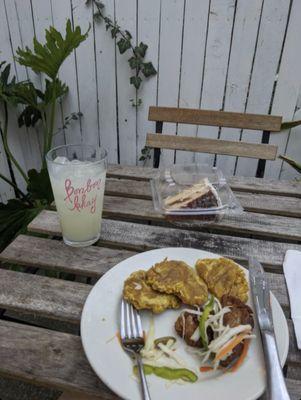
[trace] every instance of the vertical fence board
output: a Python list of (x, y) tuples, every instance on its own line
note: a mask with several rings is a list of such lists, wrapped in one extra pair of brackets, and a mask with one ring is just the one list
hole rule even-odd
[[(138, 36), (137, 34), (138, 43), (143, 42), (148, 45), (146, 56), (146, 61), (151, 61), (158, 72), (158, 57), (159, 35), (160, 2), (160, 0), (154, 0), (150, 2), (149, 0), (140, 0), (138, 3)], [(158, 73), (157, 75), (146, 79), (142, 84), (138, 92), (138, 98), (142, 98), (142, 103), (137, 110), (137, 160), (138, 162), (141, 155), (141, 149), (145, 146), (146, 132), (155, 132), (155, 123), (148, 121), (148, 110), (150, 105), (156, 105)]]
[[(225, 98), (224, 109), (227, 111), (244, 112), (248, 93), (248, 89), (255, 47), (258, 28), (263, 0), (255, 0), (251, 2), (248, 0), (240, 0), (237, 4), (235, 23), (233, 33), (231, 55), (229, 63), (229, 68)], [(233, 175), (235, 167), (235, 157), (218, 155), (216, 165), (222, 169), (228, 175)], [(238, 141), (240, 136), (241, 129), (226, 128), (222, 128), (220, 134), (220, 139)]]
[[(290, 2), (287, 0), (265, 0), (263, 8), (259, 33), (258, 40), (247, 103), (246, 112), (267, 114), (269, 110), (279, 61), (286, 27)], [(236, 175), (254, 176), (257, 168), (257, 160), (244, 158), (239, 158), (237, 164)], [(244, 130), (242, 136), (242, 140), (248, 142), (257, 143), (261, 143), (261, 132), (257, 131)]]
[[(295, 160), (301, 165), (301, 125), (300, 125), (290, 130), (287, 146), (285, 150), (283, 150), (282, 154), (286, 153), (285, 154)], [(300, 174), (288, 164), (283, 162), (280, 172), (280, 179), (291, 179), (296, 178), (300, 179)], [(294, 120), (301, 120), (301, 92), (299, 92), (299, 96), (297, 104), (296, 111), (294, 115)]]
[[(72, 113), (79, 111), (79, 104), (76, 73), (75, 56), (74, 51), (64, 62), (60, 70), (59, 78), (68, 85), (69, 91), (62, 101), (62, 121)], [(65, 31), (67, 19), (72, 20), (70, 0), (60, 0), (59, 2), (55, 0), (51, 0), (51, 7), (53, 20), (55, 28), (63, 34)], [(61, 129), (62, 125), (57, 126), (58, 133), (57, 134), (56, 143), (65, 141), (69, 144), (74, 143), (80, 143), (82, 139), (81, 136), (80, 121), (74, 121), (64, 130)], [(85, 25), (89, 24), (87, 20)]]
[[(142, 104), (136, 111), (129, 99), (136, 99), (136, 91), (129, 81), (131, 72), (128, 62), (132, 52), (120, 55), (110, 32), (105, 32), (105, 23), (97, 23), (92, 20), (93, 6), (85, 4), (85, 0), (0, 0), (0, 59), (12, 63), (12, 73), (17, 75), (18, 80), (30, 78), (37, 87), (41, 87), (42, 78), (29, 69), (20, 66), (13, 60), (17, 47), (32, 46), (33, 35), (44, 43), (46, 27), (53, 25), (64, 34), (67, 18), (71, 19), (85, 31), (91, 22), (92, 27), (87, 40), (64, 62), (59, 78), (69, 86), (69, 93), (57, 107), (56, 132), (62, 127), (66, 116), (74, 112), (82, 111), (84, 115), (81, 121), (74, 121), (54, 137), (54, 144), (88, 142), (99, 143), (107, 149), (110, 163), (137, 164), (145, 141), (146, 132), (155, 130), (155, 123), (147, 121), (149, 105), (217, 109), (254, 113), (269, 113), (283, 115), (285, 120), (300, 119), (300, 105), (298, 101), (301, 79), (301, 58), (299, 17), (301, 13), (301, 3), (296, 0), (205, 0), (201, 1), (195, 0), (105, 0), (104, 13), (117, 20), (122, 29), (127, 29), (133, 34), (133, 43), (145, 42), (148, 46), (146, 61), (152, 61), (158, 72), (158, 76), (145, 79), (137, 94), (142, 100)], [(11, 111), (9, 141), (14, 154), (24, 169), (39, 168), (41, 161), (41, 123), (36, 130), (18, 129), (15, 111)], [(257, 143), (261, 142), (262, 132), (213, 127), (197, 127), (190, 125), (165, 123), (164, 132), (173, 135), (194, 136), (238, 140)], [(228, 174), (255, 176), (258, 160), (220, 156), (216, 156), (216, 164)], [(300, 127), (287, 132), (271, 135), (270, 142), (279, 146), (279, 152), (299, 159), (301, 150)], [(213, 162), (215, 155), (197, 154), (164, 150), (161, 159), (162, 163)], [(292, 168), (279, 161), (266, 163), (266, 177), (287, 178), (299, 176)], [(13, 196), (13, 189), (0, 181), (0, 196), (3, 201)], [(9, 175), (8, 165), (2, 147), (0, 147), (0, 171)], [(26, 185), (19, 173), (14, 170), (18, 184), (24, 190)]]
[[(95, 41), (97, 72), (97, 80), (99, 99), (99, 106), (100, 144), (108, 151), (108, 161), (111, 163), (118, 163), (117, 123), (116, 92), (116, 80), (115, 45), (110, 33), (106, 31), (104, 21), (99, 22), (95, 22), (94, 28), (95, 32)], [(104, 13), (112, 17), (114, 16), (114, 0), (105, 1), (105, 6)]]
[[(293, 1), (285, 43), (278, 77), (277, 85), (274, 98), (272, 110), (272, 114), (282, 115), (284, 120), (289, 121), (293, 119), (300, 89), (301, 79), (301, 41), (299, 40), (300, 30), (301, 2)], [(270, 143), (277, 145), (279, 154), (284, 154), (289, 138), (289, 131), (284, 131), (270, 136)], [(278, 178), (281, 171), (282, 161), (278, 159), (274, 161), (268, 161), (266, 165), (265, 176)], [(296, 146), (298, 142), (297, 130), (294, 131)], [(299, 142), (301, 140), (299, 135)], [(300, 154), (299, 158), (301, 162)]]
[[(50, 0), (31, 0), (32, 8), (32, 14), (35, 33), (37, 40), (43, 44), (46, 42), (45, 35), (45, 30), (53, 25), (53, 20), (52, 9)], [(64, 139), (63, 135), (57, 133), (62, 125), (61, 105), (57, 103), (56, 108), (56, 112), (54, 125), (55, 127), (55, 133), (53, 140), (52, 146), (59, 145), (64, 143)], [(45, 78), (49, 80), (50, 78), (43, 74), (39, 74), (36, 79), (36, 85), (44, 90), (45, 90)], [(41, 137), (45, 136), (41, 125), (40, 128), (40, 133)], [(33, 46), (32, 41), (29, 37), (29, 47), (32, 48)], [(34, 79), (31, 72), (30, 79)], [(39, 78), (39, 82), (37, 81)]]
[[(93, 30), (90, 28), (89, 36), (76, 50), (76, 58), (78, 78), (78, 84), (80, 111), (84, 114), (81, 120), (82, 138), (84, 143), (93, 144), (99, 144), (98, 119), (97, 93), (96, 76), (94, 50), (94, 41)], [(84, 1), (80, 0), (71, 0), (74, 26), (80, 25), (84, 33), (88, 28), (89, 22), (92, 22), (93, 11), (91, 7), (87, 7)]]
[[(180, 67), (182, 36), (183, 24), (184, 0), (174, 0), (171, 2), (162, 1), (161, 14), (160, 48), (159, 59), (158, 104), (160, 106), (170, 106), (177, 107), (178, 103)], [(161, 156), (161, 164), (174, 163), (174, 150), (163, 150)], [(163, 126), (163, 132), (173, 135), (176, 133), (176, 124), (166, 123)]]
[[(190, 108), (199, 108), (200, 104), (200, 92), (202, 84), (205, 48), (209, 6), (209, 0), (205, 1), (190, 0), (186, 2), (186, 6), (184, 26), (183, 43), (179, 100), (179, 107)], [(181, 136), (196, 136), (197, 130), (196, 126), (190, 125), (179, 124), (177, 134)], [(176, 151), (176, 163), (188, 163), (193, 162), (195, 157), (192, 152), (184, 152)]]
[[(22, 169), (26, 172), (27, 167), (23, 151), (27, 146), (25, 140), (25, 136), (23, 131), (19, 129), (17, 122), (16, 109), (9, 108), (9, 112), (8, 135), (8, 142), (10, 149), (19, 163)], [(5, 4), (4, 0), (0, 2), (1, 5), (0, 10), (0, 21), (1, 55), (0, 53), (1, 60), (11, 63), (11, 76), (17, 73), (16, 69), (16, 65), (13, 59), (14, 55), (13, 53), (13, 49), (11, 45), (11, 39), (6, 18), (6, 11)], [(26, 184), (24, 180), (18, 171), (13, 167), (15, 177), (17, 183), (21, 190), (26, 190)], [(2, 122), (4, 116), (1, 107), (0, 114), (0, 119)]]
[[(120, 55), (117, 48), (117, 82), (118, 104), (119, 147), (120, 155), (120, 163), (125, 164), (136, 164), (136, 149), (137, 145), (136, 124), (136, 112), (129, 99), (136, 99), (136, 91), (133, 85), (129, 83), (130, 76), (135, 74), (134, 70), (130, 70), (128, 63), (128, 59), (132, 56), (130, 49), (125, 53)], [(135, 46), (136, 40), (136, 0), (115, 0), (116, 7), (115, 12), (118, 23), (123, 29), (127, 29), (132, 35), (132, 41)]]
[[(13, 198), (14, 196), (14, 192), (11, 186), (5, 182), (0, 178), (0, 202), (2, 202), (6, 203), (8, 199)], [(3, 147), (2, 139), (0, 137), (0, 173), (9, 179), (11, 178)], [(1, 119), (1, 114), (0, 117)]]
[[(32, 45), (32, 41), (34, 36), (33, 24), (29, 0), (25, 0), (21, 3), (16, 1), (6, 1), (7, 16), (9, 27), (13, 52), (16, 56), (16, 51), (18, 47), (22, 48), (26, 45)], [(27, 170), (31, 168), (39, 169), (41, 164), (41, 148), (37, 129), (27, 128), (23, 127), (19, 129), (19, 133), (22, 137), (22, 143), (24, 156)], [(35, 82), (37, 77), (35, 73), (29, 69), (16, 63), (16, 68), (18, 79), (19, 81), (31, 79)], [(23, 107), (19, 107), (19, 113), (25, 108)]]
[[(228, 62), (230, 54), (231, 38), (234, 14), (236, 4), (236, 0), (227, 0), (221, 1), (215, 0), (211, 0), (209, 15), (208, 29), (208, 33), (204, 71), (204, 80), (201, 97), (201, 108), (208, 109), (219, 110), (223, 108), (223, 99), (227, 75)], [(196, 136), (208, 138), (218, 138), (219, 127), (199, 126)], [(201, 163), (213, 164), (214, 155), (204, 154), (196, 154), (196, 160)]]

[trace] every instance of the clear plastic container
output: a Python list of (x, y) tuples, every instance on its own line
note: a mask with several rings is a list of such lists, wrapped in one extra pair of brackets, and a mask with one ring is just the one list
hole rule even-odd
[(243, 210), (239, 202), (233, 193), (220, 169), (206, 165), (198, 164), (187, 164), (185, 165), (175, 165), (165, 168), (160, 169), (157, 176), (151, 180), (151, 187), (154, 207), (156, 211), (171, 219), (182, 219), (191, 218), (200, 220), (204, 222), (216, 222), (226, 215), (240, 214)]

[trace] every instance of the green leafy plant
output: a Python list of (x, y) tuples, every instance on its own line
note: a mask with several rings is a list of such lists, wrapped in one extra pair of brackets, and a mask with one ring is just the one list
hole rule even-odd
[[(58, 77), (59, 71), (63, 63), (70, 54), (87, 38), (90, 28), (83, 35), (79, 26), (72, 30), (71, 21), (67, 19), (65, 38), (53, 27), (49, 27), (45, 32), (46, 42), (43, 46), (35, 37), (33, 41), (33, 50), (27, 47), (24, 50), (18, 47), (16, 60), (22, 65), (30, 68), (37, 73), (43, 73), (50, 78), (45, 80), (45, 91), (43, 92), (35, 88), (33, 84), (29, 83), (19, 92), (19, 96), (26, 107), (19, 118), (19, 125), (34, 126), (38, 120), (42, 121), (44, 133), (44, 145), (43, 150), (44, 156), (48, 152), (51, 147), (54, 131), (54, 125), (57, 100), (63, 97), (68, 91), (66, 84), (62, 83)], [(43, 158), (43, 167), (45, 167), (45, 156)]]
[[(25, 230), (29, 222), (43, 209), (49, 206), (53, 201), (53, 195), (45, 160), (46, 153), (50, 150), (55, 132), (54, 123), (56, 115), (57, 102), (67, 94), (69, 88), (58, 77), (60, 68), (65, 60), (87, 37), (89, 29), (83, 35), (79, 26), (72, 30), (70, 19), (66, 25), (66, 33), (64, 38), (55, 28), (51, 27), (45, 31), (47, 42), (43, 45), (34, 37), (32, 50), (27, 47), (24, 50), (18, 47), (16, 61), (20, 64), (32, 69), (35, 73), (42, 73), (46, 75), (42, 90), (36, 88), (31, 81), (17, 82), (15, 77), (10, 78), (10, 65), (3, 61), (0, 65), (0, 105), (3, 109), (4, 118), (0, 122), (0, 131), (8, 164), (11, 174), (11, 179), (0, 173), (0, 178), (13, 187), (17, 198), (9, 200), (7, 204), (0, 203), (0, 251), (19, 233)], [(43, 156), (42, 167), (40, 171), (33, 169), (26, 173), (19, 164), (9, 147), (8, 140), (9, 109), (20, 105), (24, 108), (18, 118), (19, 126), (33, 127), (39, 120), (42, 126), (43, 148)], [(18, 171), (26, 183), (27, 191), (25, 194), (18, 186), (14, 174), (14, 170)], [(63, 130), (73, 121), (81, 117), (81, 113), (73, 113), (66, 117), (63, 124)]]
[[(0, 121), (0, 131), (3, 143), (4, 149), (8, 162), (10, 169), (12, 169), (12, 163), (24, 179), (26, 183), (28, 183), (28, 179), (25, 172), (20, 165), (16, 159), (13, 155), (9, 147), (8, 140), (8, 133), (9, 111), (9, 106), (16, 106), (19, 102), (18, 91), (26, 86), (26, 82), (17, 83), (15, 77), (10, 78), (10, 74), (11, 66), (5, 62), (0, 62), (0, 103), (3, 108), (3, 114), (4, 116), (3, 121)], [(16, 182), (14, 180), (13, 184), (16, 186)], [(0, 177), (2, 177), (1, 173)]]
[[(134, 74), (130, 76), (130, 82), (138, 91), (144, 79), (156, 75), (157, 72), (152, 63), (145, 61), (146, 51), (147, 53), (148, 45), (142, 42), (138, 45), (133, 45), (132, 34), (127, 30), (122, 30), (116, 20), (114, 21), (109, 17), (104, 14), (104, 4), (98, 0), (86, 0), (86, 4), (94, 4), (96, 10), (94, 14), (94, 21), (104, 21), (107, 32), (110, 29), (112, 38), (117, 40), (117, 44), (120, 55), (125, 53), (130, 50), (132, 54), (128, 61), (131, 70), (133, 70)], [(135, 108), (142, 104), (142, 101), (135, 100)]]
[(141, 153), (141, 157), (140, 155), (139, 161), (143, 161), (145, 162), (149, 159), (151, 159), (151, 148), (147, 146), (146, 145), (143, 149), (142, 147)]
[[(131, 56), (128, 60), (129, 66), (133, 74), (129, 78), (130, 84), (134, 86), (136, 90), (136, 99), (129, 99), (133, 107), (137, 108), (142, 105), (142, 99), (138, 97), (138, 92), (144, 79), (151, 77), (157, 74), (157, 72), (152, 62), (148, 61), (145, 61), (146, 54), (148, 47), (144, 42), (140, 42), (139, 45), (133, 44), (132, 35), (129, 31), (121, 28), (116, 20), (113, 20), (105, 14), (105, 4), (99, 0), (85, 0), (87, 5), (93, 4), (95, 8), (94, 16), (94, 20), (105, 23), (106, 30), (111, 32), (111, 37), (116, 40), (117, 46), (120, 54), (131, 52)], [(140, 161), (146, 161), (151, 158), (151, 149), (145, 146), (141, 151)]]

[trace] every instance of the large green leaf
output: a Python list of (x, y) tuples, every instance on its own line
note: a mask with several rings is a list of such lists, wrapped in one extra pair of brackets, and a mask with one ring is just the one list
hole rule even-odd
[(72, 52), (75, 49), (87, 38), (90, 27), (90, 25), (86, 33), (82, 34), (81, 29), (78, 25), (73, 31), (72, 29), (71, 22), (68, 18), (66, 25), (66, 31), (65, 38), (52, 26), (46, 29), (46, 42), (43, 46), (35, 37), (33, 41), (34, 49), (33, 51), (27, 47), (24, 50), (20, 48), (17, 49), (17, 55), (16, 59), (20, 64), (31, 68), (37, 73), (44, 73), (52, 79), (55, 79), (61, 66), (65, 60)]
[(0, 203), (0, 252), (9, 244), (11, 240), (19, 234), (26, 231), (27, 226), (30, 222), (30, 221), (43, 209), (39, 207), (33, 208), (29, 206), (25, 203), (17, 199), (9, 200), (7, 204)]
[(14, 106), (18, 104), (20, 100), (17, 93), (18, 90), (27, 84), (27, 81), (17, 83), (14, 75), (10, 79), (11, 71), (11, 65), (4, 62), (0, 62), (0, 103), (3, 102), (10, 104)]
[(24, 125), (28, 127), (33, 126), (42, 118), (42, 112), (45, 112), (47, 110), (47, 106), (51, 103), (53, 99), (57, 99), (62, 97), (68, 92), (68, 88), (66, 84), (62, 82), (57, 78), (52, 81), (45, 79), (46, 86), (44, 92), (34, 87), (34, 85), (30, 82), (21, 86), (17, 88), (15, 92), (18, 99), (20, 103), (26, 106), (20, 115), (18, 119), (19, 127)]
[(50, 81), (46, 79), (46, 87), (44, 95), (44, 101), (46, 105), (50, 104), (53, 98), (57, 99), (62, 97), (67, 94), (68, 90), (68, 86), (64, 83), (62, 83), (58, 78), (54, 79), (56, 80)]
[(54, 199), (49, 176), (47, 168), (43, 168), (40, 172), (34, 169), (29, 170), (28, 173), (29, 183), (27, 188), (28, 192), (33, 200), (37, 200), (41, 203), (46, 205), (50, 205)]
[(23, 111), (21, 113), (18, 118), (18, 126), (21, 127), (24, 125), (27, 127), (34, 127), (37, 122), (42, 118), (42, 115), (40, 110), (29, 105), (30, 106), (25, 107)]

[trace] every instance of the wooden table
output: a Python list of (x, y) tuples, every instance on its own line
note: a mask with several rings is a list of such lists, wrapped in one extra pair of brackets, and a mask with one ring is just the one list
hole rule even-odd
[[(165, 246), (183, 246), (197, 248), (221, 254), (245, 264), (249, 255), (255, 256), (265, 266), (271, 287), (287, 316), (290, 334), (290, 346), (285, 371), (288, 387), (293, 399), (301, 399), (301, 351), (297, 350), (290, 313), (289, 302), (282, 267), (284, 255), (287, 249), (301, 249), (301, 183), (251, 178), (229, 178), (230, 183), (245, 210), (243, 216), (224, 219), (217, 224), (204, 226), (197, 222), (187, 222), (175, 225), (167, 224), (162, 217), (154, 212), (150, 198), (149, 179), (156, 171), (149, 168), (110, 166), (108, 173), (101, 238), (98, 245), (83, 249), (66, 247), (60, 239), (61, 233), (56, 211), (43, 211), (29, 225), (27, 235), (20, 235), (1, 253), (2, 267), (0, 271), (0, 307), (6, 310), (0, 321), (0, 375), (19, 379), (64, 390), (93, 395), (108, 400), (117, 398), (93, 373), (84, 355), (78, 331), (83, 304), (94, 282), (118, 262), (138, 252)], [(18, 315), (18, 322), (11, 320), (11, 315)], [(76, 277), (70, 281), (70, 274)], [(25, 319), (31, 324), (24, 324)]]

